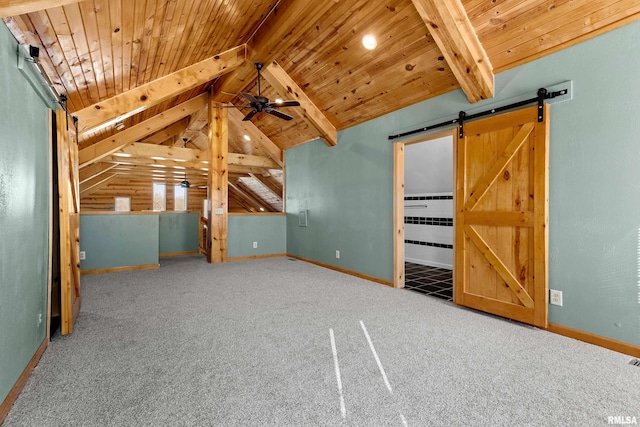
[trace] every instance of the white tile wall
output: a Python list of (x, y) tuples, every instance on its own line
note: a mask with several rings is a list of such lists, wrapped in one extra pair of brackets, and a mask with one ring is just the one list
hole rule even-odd
[[(410, 262), (444, 268), (453, 269), (453, 249), (409, 244), (405, 244), (405, 260)], [(453, 200), (405, 200), (405, 217), (449, 218), (453, 218)], [(446, 226), (405, 224), (405, 240), (446, 244), (453, 245), (453, 226)], [(440, 196), (451, 196), (453, 193), (421, 193), (417, 194), (405, 194), (405, 197)]]

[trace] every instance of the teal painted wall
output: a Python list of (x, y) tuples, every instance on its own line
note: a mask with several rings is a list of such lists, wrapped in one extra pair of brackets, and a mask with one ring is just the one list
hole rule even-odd
[[(563, 291), (564, 307), (551, 306), (549, 316), (551, 322), (640, 346), (640, 89), (640, 21), (496, 76), (496, 98), (470, 106), (460, 89), (340, 132), (338, 147), (328, 148), (319, 140), (286, 151), (287, 219), (287, 246), (289, 253), (386, 279), (392, 280), (392, 145), (387, 139), (388, 134), (456, 116), (459, 110), (477, 111), (491, 104), (516, 97), (532, 97), (538, 88), (572, 80), (574, 84), (574, 100), (552, 105), (550, 143), (550, 238), (549, 287)], [(309, 228), (298, 227), (297, 212), (301, 209), (309, 209)], [(341, 259), (335, 260), (336, 249), (341, 250)]]
[[(261, 255), (284, 254), (287, 252), (286, 230), (286, 217), (282, 215), (244, 215), (240, 216), (230, 215), (228, 218), (228, 233), (227, 254), (229, 258)], [(258, 242), (258, 247), (253, 250), (253, 242)]]
[(16, 42), (4, 24), (0, 24), (0, 110), (0, 403), (4, 400), (46, 336), (48, 273), (49, 175), (48, 149), (49, 138), (48, 131), (49, 122), (47, 107), (17, 69)]
[(81, 270), (87, 270), (145, 265), (159, 263), (159, 214), (132, 215), (122, 214), (115, 214), (111, 215), (81, 215), (80, 226), (80, 250), (85, 251), (86, 259), (81, 262)]
[(159, 223), (159, 254), (169, 253), (193, 251), (199, 250), (199, 213), (194, 213), (164, 212), (160, 214)]

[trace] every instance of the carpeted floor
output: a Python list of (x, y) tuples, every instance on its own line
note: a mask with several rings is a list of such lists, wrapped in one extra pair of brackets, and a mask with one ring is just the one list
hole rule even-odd
[(209, 265), (201, 257), (165, 258), (159, 270), (83, 276), (83, 306), (73, 336), (55, 337), (6, 420), (4, 426), (174, 426), (302, 426), (313, 425), (396, 426), (607, 425), (609, 416), (640, 416), (640, 368), (628, 364), (631, 357), (498, 318), (466, 310), (434, 298), (416, 298), (415, 294), (382, 286), (299, 261), (282, 258)]

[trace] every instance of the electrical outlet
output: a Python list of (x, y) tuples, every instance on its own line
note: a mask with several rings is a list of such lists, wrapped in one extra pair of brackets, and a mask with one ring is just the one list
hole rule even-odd
[(550, 304), (559, 306), (563, 306), (563, 295), (562, 291), (554, 290), (550, 290)]
[(86, 258), (86, 252), (84, 251), (80, 251), (79, 255), (80, 259), (81, 260), (85, 260)]
[(336, 259), (339, 259), (340, 257), (340, 251), (338, 250), (336, 250)]
[(258, 243), (257, 242), (253, 242), (253, 247), (255, 250), (258, 246)]

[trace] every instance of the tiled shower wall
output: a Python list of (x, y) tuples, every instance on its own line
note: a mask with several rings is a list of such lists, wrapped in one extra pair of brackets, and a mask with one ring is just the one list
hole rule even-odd
[(452, 269), (453, 261), (453, 193), (421, 193), (419, 194), (405, 194), (405, 261), (442, 268)]

